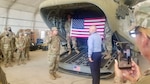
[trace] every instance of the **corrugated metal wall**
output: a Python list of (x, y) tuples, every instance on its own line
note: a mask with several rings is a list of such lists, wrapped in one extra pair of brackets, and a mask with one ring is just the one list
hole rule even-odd
[[(11, 27), (13, 32), (16, 33), (18, 33), (16, 32), (20, 29), (27, 29), (36, 30), (37, 33), (41, 33), (39, 32), (42, 31), (48, 30), (48, 28), (44, 22), (43, 21), (40, 14), (38, 13), (35, 15), (34, 13), (22, 11), (18, 10), (10, 9), (8, 13), (8, 18), (7, 15), (7, 9), (5, 8), (0, 8), (0, 32), (3, 32), (3, 30), (7, 25), (7, 27)], [(39, 36), (38, 36), (39, 38), (41, 37)]]

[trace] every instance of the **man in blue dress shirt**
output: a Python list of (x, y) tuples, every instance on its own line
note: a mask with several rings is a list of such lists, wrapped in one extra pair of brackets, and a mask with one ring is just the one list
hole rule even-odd
[(91, 73), (92, 77), (92, 84), (100, 84), (100, 69), (101, 55), (102, 47), (101, 49), (102, 41), (101, 37), (96, 31), (96, 26), (90, 26), (89, 30), (90, 34), (89, 38), (88, 39), (88, 57), (90, 64)]

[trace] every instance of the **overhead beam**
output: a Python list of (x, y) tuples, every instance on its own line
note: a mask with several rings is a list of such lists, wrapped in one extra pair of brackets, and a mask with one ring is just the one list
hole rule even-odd
[(5, 27), (9, 26), (8, 25), (8, 20), (10, 8), (15, 4), (17, 0), (13, 0), (11, 4), (12, 5), (9, 5), (6, 12), (6, 16)]
[(36, 17), (39, 11), (39, 7), (41, 2), (44, 2), (41, 0), (40, 1), (34, 13), (33, 20), (33, 30), (35, 30), (35, 26), (37, 21), (36, 22)]

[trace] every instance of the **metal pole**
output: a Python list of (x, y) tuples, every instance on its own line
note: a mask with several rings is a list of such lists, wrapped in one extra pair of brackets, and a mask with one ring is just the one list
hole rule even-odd
[(8, 25), (8, 20), (10, 8), (15, 4), (17, 0), (13, 0), (12, 4), (8, 6), (6, 13), (6, 16), (5, 27), (9, 26)]

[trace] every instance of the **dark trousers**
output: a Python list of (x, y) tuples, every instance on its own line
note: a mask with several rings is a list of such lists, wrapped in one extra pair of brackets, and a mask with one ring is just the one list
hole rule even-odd
[(100, 71), (101, 57), (101, 53), (99, 52), (93, 52), (92, 55), (92, 57), (91, 57), (94, 62), (90, 62), (90, 66), (92, 78), (92, 84), (100, 84)]

